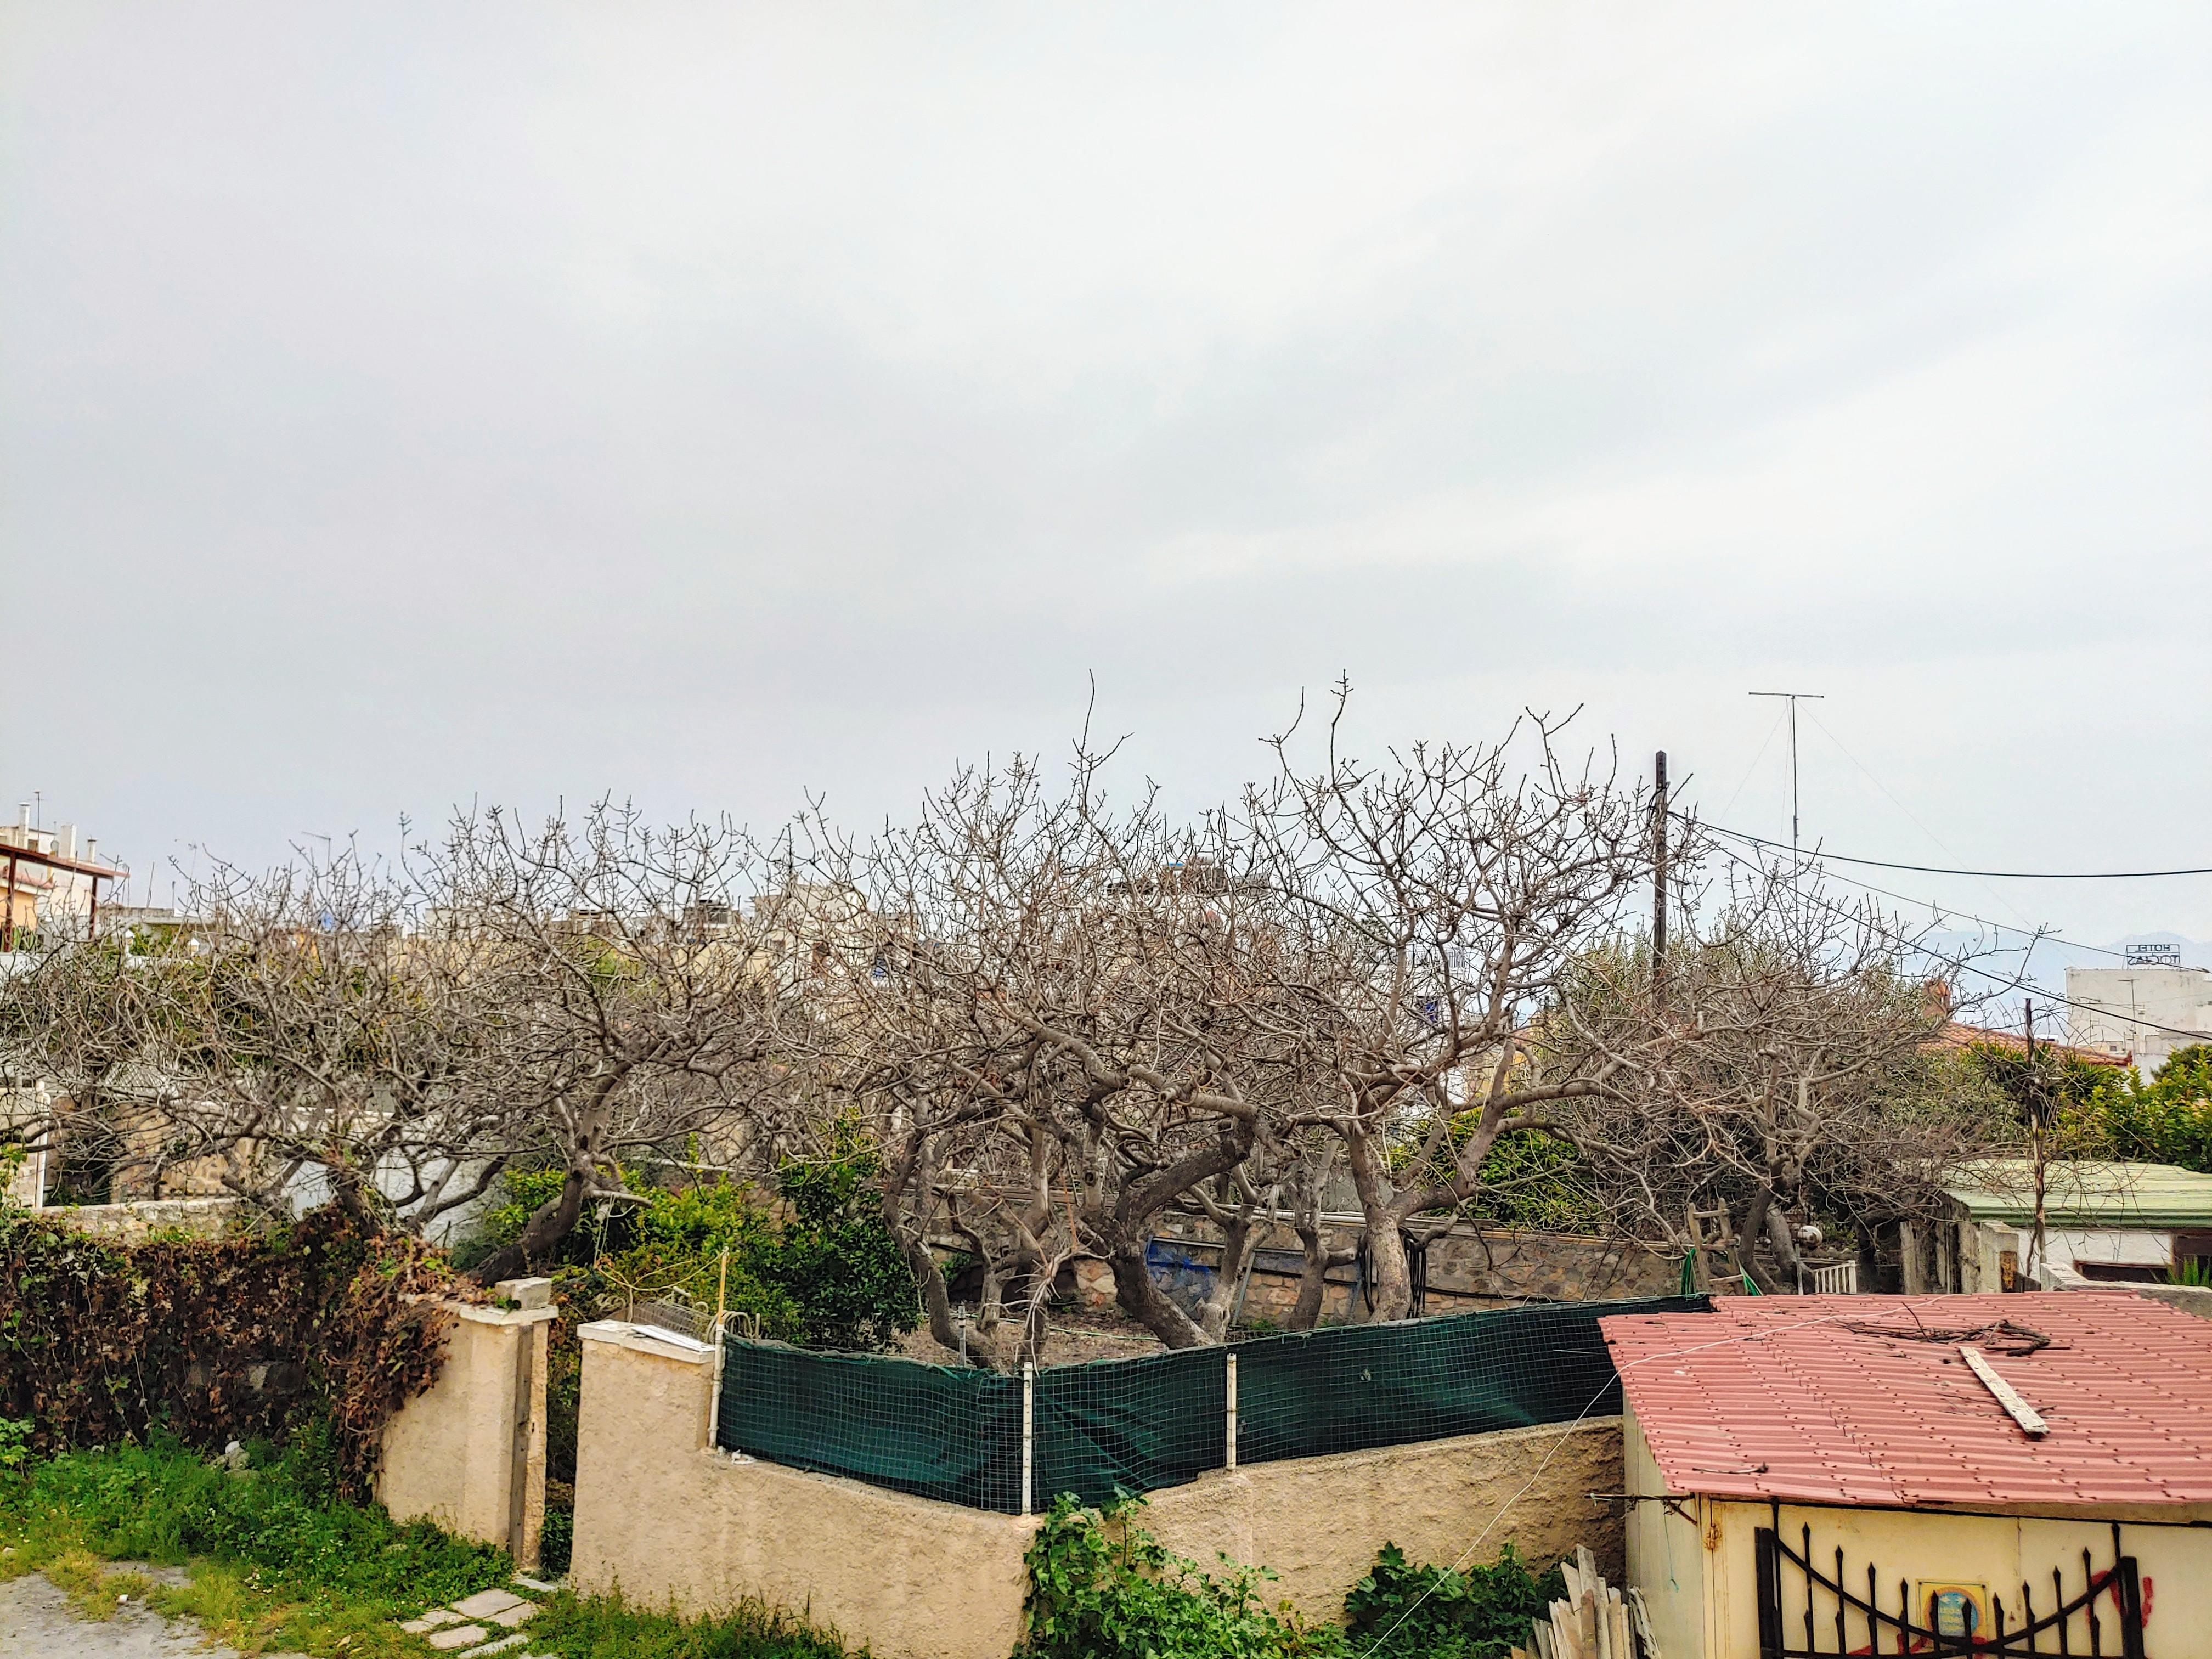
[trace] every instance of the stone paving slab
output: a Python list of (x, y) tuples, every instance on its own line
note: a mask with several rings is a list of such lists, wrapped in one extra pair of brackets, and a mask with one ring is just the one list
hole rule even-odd
[(507, 1590), (494, 1589), (482, 1591), (452, 1604), (456, 1613), (472, 1620), (493, 1616), (525, 1604), (523, 1598)]
[(475, 1624), (447, 1626), (429, 1633), (426, 1639), (432, 1647), (441, 1651), (457, 1650), (483, 1643), (489, 1634), (483, 1626)]

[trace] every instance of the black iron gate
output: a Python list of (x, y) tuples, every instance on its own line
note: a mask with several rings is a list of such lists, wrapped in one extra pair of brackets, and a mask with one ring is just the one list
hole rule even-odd
[[(1881, 1571), (1873, 1562), (1865, 1565), (1863, 1594), (1847, 1587), (1844, 1550), (1835, 1548), (1832, 1576), (1815, 1565), (1810, 1525), (1802, 1526), (1798, 1547), (1784, 1540), (1778, 1503), (1771, 1526), (1755, 1532), (1760, 1659), (1830, 1659), (1841, 1655), (1972, 1655), (1982, 1659), (2016, 1659), (2021, 1656), (2079, 1656), (2085, 1659), (2146, 1659), (2141, 1586), (2135, 1558), (2121, 1553), (2119, 1525), (2112, 1525), (2112, 1563), (2100, 1571), (2086, 1548), (2081, 1554), (2081, 1586), (2069, 1596), (2061, 1570), (2053, 1569), (2048, 1599), (2039, 1612), (2035, 1587), (2022, 1582), (2015, 1601), (1990, 1590), (1985, 1625), (1977, 1629), (1941, 1627), (1929, 1608), (1916, 1606), (1911, 1583), (1900, 1577), (1892, 1607), (1883, 1607)], [(1784, 1617), (1785, 1589), (1801, 1589), (1802, 1595), (1788, 1595), (1792, 1612)]]

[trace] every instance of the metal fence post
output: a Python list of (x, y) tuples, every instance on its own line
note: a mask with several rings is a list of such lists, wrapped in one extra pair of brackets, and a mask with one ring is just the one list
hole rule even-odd
[(1225, 1385), (1225, 1429), (1224, 1468), (1233, 1473), (1237, 1466), (1238, 1415), (1237, 1394), (1237, 1359), (1233, 1349), (1226, 1353)]
[(1024, 1361), (1023, 1388), (1020, 1514), (1027, 1517), (1033, 1510), (1033, 1449), (1035, 1367), (1033, 1362)]
[(707, 1443), (708, 1449), (720, 1449), (719, 1431), (723, 1376), (726, 1352), (725, 1315), (718, 1310), (710, 1329), (710, 1339), (713, 1344), (707, 1417), (708, 1422)]

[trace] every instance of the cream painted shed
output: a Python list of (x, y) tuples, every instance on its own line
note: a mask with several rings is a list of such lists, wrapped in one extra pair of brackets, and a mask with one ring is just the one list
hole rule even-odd
[(1994, 1296), (1726, 1297), (1712, 1316), (1614, 1316), (1602, 1322), (1624, 1389), (1628, 1582), (1643, 1595), (1663, 1659), (1798, 1659), (1846, 1654), (1959, 1651), (1999, 1656), (2096, 1653), (2118, 1659), (2204, 1659), (2212, 1654), (2212, 1325), (2124, 1291)]

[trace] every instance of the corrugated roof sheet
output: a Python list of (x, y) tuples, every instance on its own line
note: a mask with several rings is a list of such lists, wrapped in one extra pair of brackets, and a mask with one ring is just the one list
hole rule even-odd
[[(2212, 1176), (2161, 1164), (2081, 1161), (2053, 1163), (2046, 1168), (2046, 1218), (2051, 1226), (2165, 1230), (2212, 1228)], [(2027, 1225), (2033, 1218), (2033, 1164), (2027, 1159), (1985, 1159), (1960, 1167), (1944, 1188), (1977, 1221)]]
[[(1923, 1505), (2212, 1502), (2212, 1323), (2129, 1291), (1967, 1296), (1722, 1297), (1711, 1315), (1613, 1316), (1601, 1321), (1626, 1394), (1671, 1492), (1850, 1504)], [(1958, 1339), (1917, 1340), (1922, 1333), (1983, 1327), (2004, 1319), (2051, 1337), (2051, 1346), (2014, 1357), (2001, 1336), (1976, 1341), (1995, 1368), (2050, 1424), (2046, 1437), (2030, 1440), (1958, 1354)]]

